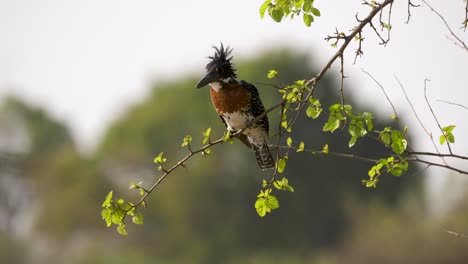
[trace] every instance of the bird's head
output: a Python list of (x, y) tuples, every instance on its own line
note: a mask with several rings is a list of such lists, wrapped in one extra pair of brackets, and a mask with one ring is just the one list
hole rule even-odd
[(206, 66), (206, 70), (207, 72), (205, 76), (200, 80), (196, 86), (196, 88), (200, 88), (210, 83), (215, 82), (220, 82), (225, 81), (231, 78), (235, 79), (237, 76), (231, 62), (232, 56), (230, 56), (232, 51), (233, 50), (228, 48), (230, 47), (224, 48), (222, 42), (220, 48), (213, 46), (215, 52), (213, 56), (207, 57), (211, 60)]

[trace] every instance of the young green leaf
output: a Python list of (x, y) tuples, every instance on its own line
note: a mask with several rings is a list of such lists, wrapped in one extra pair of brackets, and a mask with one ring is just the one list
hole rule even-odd
[(317, 8), (312, 7), (311, 10), (312, 14), (318, 17), (320, 17), (321, 13), (320, 12)]
[(319, 100), (315, 98), (311, 97), (310, 98), (309, 100), (310, 104), (306, 111), (306, 115), (311, 118), (314, 119), (319, 118), (317, 117), (321, 114), (322, 110), (321, 104)]
[(273, 70), (270, 70), (268, 73), (267, 77), (270, 79), (271, 79), (277, 76), (277, 71)]
[(268, 0), (264, 2), (261, 6), (259, 11), (260, 15), (260, 16), (263, 20), (265, 12), (270, 5), (271, 1), (272, 0)]
[(209, 128), (204, 132), (203, 133), (204, 138), (203, 140), (203, 144), (207, 144), (210, 140), (211, 128)]
[(287, 144), (290, 148), (292, 145), (292, 138), (290, 137), (288, 137), (286, 143), (287, 141)]
[(322, 153), (327, 154), (329, 153), (329, 148), (328, 144), (326, 144), (323, 146)]
[(305, 142), (301, 141), (298, 148), (297, 148), (296, 152), (303, 152), (304, 150), (304, 143)]
[(333, 133), (335, 130), (339, 128), (340, 124), (340, 119), (339, 119), (334, 115), (330, 115), (328, 120), (323, 127), (323, 130), (324, 132), (329, 131)]
[(167, 159), (163, 157), (163, 152), (160, 152), (158, 156), (153, 159), (154, 163), (159, 164), (164, 164), (167, 160)]
[(192, 139), (191, 135), (188, 135), (184, 137), (183, 141), (181, 146), (184, 147), (189, 145), (192, 140)]
[(126, 225), (122, 223), (123, 224), (118, 225), (117, 230), (117, 232), (121, 235), (128, 235), (128, 234), (125, 228), (126, 226)]
[(102, 207), (106, 207), (110, 206), (112, 201), (113, 191), (111, 190), (107, 195), (104, 202), (102, 203)]
[(280, 173), (284, 172), (286, 165), (286, 163), (287, 157), (285, 157), (283, 158), (278, 160), (277, 169), (278, 173)]
[(112, 209), (110, 208), (106, 208), (101, 211), (101, 215), (103, 219), (106, 223), (106, 226), (109, 227), (110, 227), (112, 223), (111, 218), (112, 220)]
[(304, 24), (308, 27), (310, 27), (313, 21), (314, 21), (314, 17), (312, 15), (305, 13), (303, 14), (303, 18)]
[(137, 212), (135, 212), (132, 218), (132, 222), (136, 224), (143, 224), (143, 215), (141, 213)]

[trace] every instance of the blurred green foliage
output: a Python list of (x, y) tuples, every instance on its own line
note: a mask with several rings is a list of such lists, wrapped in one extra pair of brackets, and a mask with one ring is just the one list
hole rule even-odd
[[(282, 207), (269, 217), (260, 218), (255, 211), (254, 202), (266, 174), (258, 169), (253, 154), (239, 142), (215, 146), (208, 158), (194, 157), (187, 165), (187, 172), (182, 169), (170, 175), (151, 196), (144, 211), (145, 225), (129, 226), (129, 236), (122, 237), (106, 227), (100, 216), (102, 198), (110, 189), (127, 199), (138, 199), (138, 193), (127, 188), (130, 182), (150, 184), (158, 171), (152, 159), (163, 151), (169, 165), (187, 153), (179, 147), (188, 134), (192, 135), (191, 144), (201, 144), (206, 127), (211, 127), (211, 136), (221, 137), (225, 129), (211, 105), (208, 89), (194, 89), (198, 76), (181, 77), (176, 80), (156, 83), (147, 97), (130, 107), (109, 127), (95, 154), (86, 158), (78, 153), (67, 128), (41, 110), (14, 99), (7, 99), (0, 113), (24, 120), (31, 141), (30, 148), (22, 154), (2, 153), (1, 158), (9, 158), (0, 169), (0, 177), (10, 177), (23, 188), (11, 183), (7, 187), (20, 192), (24, 199), (11, 205), (11, 193), (0, 194), (0, 216), (10, 211), (8, 224), (0, 223), (0, 263), (253, 263), (373, 263), (377, 261), (385, 263), (405, 262), (409, 258), (411, 263), (456, 263), (466, 257), (465, 248), (426, 218), (421, 208), (421, 176), (387, 177), (377, 190), (366, 188), (360, 182), (369, 169), (369, 164), (307, 153), (291, 153), (284, 175), (290, 180), (280, 186), (294, 186), (294, 193), (285, 192), (277, 193)], [(277, 102), (280, 96), (274, 88), (266, 84), (273, 83), (266, 75), (269, 69), (276, 68), (284, 82), (292, 82), (314, 72), (310, 56), (285, 50), (271, 51), (251, 60), (237, 60), (238, 76), (257, 85), (266, 107)], [(327, 117), (322, 115), (315, 120), (302, 115), (291, 137), (302, 140), (307, 147), (321, 149), (326, 145), (331, 151), (344, 152), (348, 151), (348, 132), (338, 130), (333, 134), (321, 132)], [(353, 146), (355, 153), (378, 159), (387, 155), (389, 150), (365, 138)], [(331, 80), (323, 80), (317, 94), (324, 109), (337, 102), (338, 86)], [(278, 126), (278, 111), (270, 113), (272, 127)], [(465, 222), (452, 218), (454, 227), (468, 228)], [(382, 127), (396, 124), (374, 124)], [(17, 230), (26, 229), (29, 224), (29, 229), (22, 233)], [(453, 261), (444, 262), (442, 256)], [(0, 130), (9, 125), (0, 124)]]

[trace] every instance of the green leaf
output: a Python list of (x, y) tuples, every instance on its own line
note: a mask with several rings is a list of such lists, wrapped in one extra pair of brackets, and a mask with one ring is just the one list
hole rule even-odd
[(321, 15), (320, 11), (316, 8), (312, 7), (311, 10), (312, 14), (318, 17), (322, 16)]
[(204, 138), (203, 140), (203, 144), (207, 144), (209, 141), (210, 140), (211, 128), (209, 128), (204, 132), (203, 133)]
[(403, 174), (403, 170), (399, 168), (392, 168), (391, 170), (390, 168), (390, 173), (395, 176), (401, 176)]
[(260, 217), (264, 217), (269, 210), (269, 209), (266, 204), (266, 199), (264, 198), (258, 198), (255, 203), (255, 208), (257, 212), (257, 213)]
[(277, 76), (277, 71), (273, 70), (270, 70), (268, 73), (267, 77), (270, 79), (271, 79)]
[(391, 137), (389, 133), (383, 132), (382, 131), (380, 135), (380, 139), (386, 146), (390, 145), (391, 141)]
[(143, 224), (143, 215), (141, 213), (137, 212), (136, 211), (132, 218), (132, 222), (136, 224)]
[(210, 155), (211, 153), (211, 149), (206, 149), (202, 151), (202, 155), (205, 156), (205, 157)]
[(119, 226), (118, 224), (117, 231), (120, 235), (128, 235), (128, 234), (125, 228), (127, 226), (124, 224), (120, 224)]
[(308, 100), (310, 101), (310, 105), (308, 107), (306, 111), (306, 115), (311, 118), (314, 119), (319, 118), (317, 117), (321, 114), (322, 110), (321, 104), (319, 100), (315, 98), (312, 97)]
[(439, 138), (440, 145), (442, 145), (446, 142), (446, 138), (445, 135), (441, 135)]
[(266, 197), (266, 201), (265, 203), (268, 208), (272, 210), (269, 211), (279, 208), (279, 203), (278, 199), (274, 196), (272, 195), (270, 195)]
[(329, 131), (333, 133), (336, 129), (338, 129), (340, 125), (340, 121), (336, 116), (332, 115), (330, 115), (328, 120), (325, 124), (323, 128), (323, 130), (324, 132)]
[(282, 190), (282, 182), (281, 182), (277, 180), (273, 182), (273, 185), (276, 189), (281, 190)]
[(297, 150), (295, 151), (298, 152), (303, 152), (304, 150), (304, 143), (305, 142), (301, 141)]
[(398, 130), (392, 130), (391, 134), (392, 142), (391, 146), (393, 151), (397, 154), (401, 154), (402, 153), (406, 150), (407, 146), (407, 142), (402, 132)]
[(112, 201), (113, 191), (111, 190), (107, 195), (104, 202), (102, 203), (102, 207), (106, 207), (110, 206)]
[(312, 22), (314, 21), (314, 17), (312, 15), (305, 13), (303, 15), (303, 20), (306, 26), (309, 27), (310, 27)]
[(116, 204), (120, 206), (124, 204), (124, 199), (120, 198), (116, 201)]
[(328, 154), (329, 152), (329, 148), (328, 144), (325, 144), (322, 150), (322, 151), (324, 154)]
[(122, 224), (122, 221), (125, 215), (125, 211), (119, 209), (112, 212), (111, 219), (112, 223), (117, 224)]
[(158, 156), (154, 158), (153, 162), (157, 164), (164, 164), (167, 160), (167, 159), (163, 157), (163, 152), (160, 152)]
[(286, 143), (287, 141), (287, 144), (290, 148), (292, 145), (292, 138), (290, 137), (288, 137)]
[(191, 135), (188, 135), (184, 137), (183, 142), (181, 146), (184, 147), (189, 145), (192, 140), (192, 139)]
[(374, 130), (373, 129), (373, 126), (372, 119), (374, 119), (374, 115), (373, 114), (368, 112), (364, 112), (362, 115), (362, 118), (365, 122), (367, 126), (367, 130), (370, 131)]
[(112, 215), (112, 211), (111, 208), (106, 208), (101, 211), (101, 215), (103, 219), (106, 223), (106, 226), (109, 227), (110, 227), (112, 223), (111, 219)]
[(452, 133), (448, 133), (447, 135), (447, 139), (450, 143), (454, 143), (455, 142), (455, 138), (453, 134)]
[(356, 142), (358, 138), (359, 137), (355, 135), (351, 137), (349, 143), (348, 142), (349, 148), (353, 147)]
[(265, 12), (269, 6), (271, 2), (271, 0), (268, 0), (264, 2), (261, 6), (259, 11), (260, 15), (260, 16), (263, 20)]
[(283, 177), (281, 181), (282, 189), (285, 190), (289, 191), (290, 192), (294, 192), (294, 188), (291, 186), (290, 186), (287, 178)]
[(284, 16), (284, 12), (282, 8), (278, 7), (278, 4), (276, 7), (272, 8), (269, 9), (270, 13), (270, 17), (276, 22), (281, 22), (281, 21)]
[(278, 173), (280, 173), (284, 172), (286, 165), (286, 159), (284, 158), (280, 159), (278, 161), (277, 169)]
[(302, 9), (305, 12), (309, 12), (312, 7), (313, 1), (314, 0), (305, 0), (303, 4)]

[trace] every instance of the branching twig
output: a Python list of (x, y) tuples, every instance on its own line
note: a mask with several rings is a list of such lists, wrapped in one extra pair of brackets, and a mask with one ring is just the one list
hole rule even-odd
[(420, 5), (416, 5), (411, 2), (411, 0), (408, 0), (407, 12), (408, 16), (407, 17), (407, 21), (404, 23), (408, 24), (410, 20), (411, 14), (411, 10), (410, 12), (411, 7), (420, 7)]
[[(424, 130), (427, 135), (430, 139), (432, 143), (434, 148), (439, 155), (440, 153), (440, 152), (433, 138), (432, 133), (427, 130), (416, 111), (404, 88), (404, 87), (396, 75), (395, 73), (394, 76), (394, 77), (397, 81), (407, 101), (411, 108), (413, 113), (421, 126)], [(447, 164), (445, 160), (443, 156), (442, 159), (447, 166)]]
[(362, 32), (362, 29), (371, 22), (372, 19), (384, 8), (391, 3), (393, 3), (393, 0), (385, 0), (384, 2), (378, 5), (374, 8), (372, 10), (365, 19), (361, 20), (359, 24), (344, 40), (344, 42), (338, 50), (326, 64), (321, 70), (320, 72), (306, 82), (306, 85), (312, 88), (309, 94), (307, 95), (306, 100), (307, 100), (312, 96), (317, 84), (323, 77), (328, 70), (338, 57), (342, 56), (344, 51), (347, 47), (353, 38), (360, 32)]
[(442, 167), (443, 168), (457, 172), (461, 174), (465, 174), (468, 175), (468, 171), (462, 170), (446, 164), (443, 164), (432, 162), (418, 158), (419, 157), (411, 157), (407, 160), (410, 161), (418, 162), (426, 164), (430, 166)]
[[(426, 5), (430, 8), (430, 10), (436, 14), (443, 22), (450, 33), (450, 35), (455, 39), (451, 39), (453, 43), (463, 49), (467, 52), (468, 52), (468, 47), (452, 30), (448, 24), (443, 16), (430, 5), (424, 0), (420, 0)], [(468, 11), (468, 4), (467, 2), (466, 11), (467, 13)], [(468, 16), (468, 13), (465, 15)]]
[(371, 78), (381, 89), (392, 108), (396, 119), (398, 120), (398, 117), (396, 109), (392, 102), (388, 96), (383, 86), (369, 73), (362, 68), (361, 67), (362, 72), (363, 72)]
[(427, 81), (431, 81), (429, 79), (425, 79), (424, 82), (424, 97), (427, 104), (431, 112), (433, 117), (437, 124), (442, 134), (446, 138), (447, 144), (450, 154), (453, 154), (452, 151), (449, 140), (444, 132), (444, 131), (433, 110), (427, 98)]
[[(358, 48), (356, 50), (355, 54), (355, 58), (353, 64), (355, 64), (358, 57), (361, 57), (363, 55), (362, 46), (362, 41), (365, 39), (362, 36), (362, 32), (358, 32), (357, 36), (358, 44)], [(359, 20), (356, 14), (356, 18), (359, 22)]]

